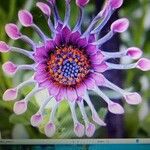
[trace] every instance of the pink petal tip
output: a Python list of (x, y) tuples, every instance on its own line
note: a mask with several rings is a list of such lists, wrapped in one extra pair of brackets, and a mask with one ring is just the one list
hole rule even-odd
[(150, 69), (150, 60), (146, 58), (142, 58), (137, 62), (137, 66), (136, 67), (141, 70), (144, 71), (149, 71)]
[(90, 122), (86, 128), (86, 133), (87, 137), (92, 137), (94, 134), (96, 129), (94, 124), (91, 123)]
[(75, 136), (82, 137), (84, 136), (84, 125), (82, 125), (82, 124), (78, 122), (78, 123), (75, 124), (74, 129), (74, 133), (77, 135)]
[(8, 89), (4, 92), (3, 97), (4, 102), (5, 101), (9, 101), (14, 100), (17, 98), (18, 92), (16, 88), (10, 88), (12, 89)]
[(127, 55), (131, 57), (133, 59), (139, 59), (142, 55), (143, 54), (142, 50), (136, 47), (131, 47), (127, 49)]
[(47, 137), (51, 137), (55, 134), (56, 128), (54, 123), (52, 122), (51, 122), (46, 125), (44, 131), (45, 129), (45, 133)]
[(42, 115), (43, 114), (37, 113), (33, 115), (30, 120), (32, 126), (36, 127), (39, 126), (39, 125), (41, 122), (43, 118)]
[(121, 7), (123, 3), (123, 0), (110, 0), (110, 4), (113, 9), (117, 9)]
[(9, 37), (15, 40), (19, 39), (21, 35), (21, 34), (18, 27), (14, 24), (10, 23), (11, 24), (6, 24), (5, 29), (6, 32)]
[(18, 17), (21, 24), (26, 27), (30, 27), (33, 23), (33, 17), (31, 13), (26, 10), (20, 10), (18, 14)]
[(50, 7), (46, 4), (42, 2), (37, 2), (36, 5), (43, 13), (49, 17), (51, 15), (51, 11)]
[(25, 112), (27, 109), (27, 101), (23, 100), (19, 101), (17, 101), (14, 105), (13, 109), (15, 113), (15, 114), (19, 115), (25, 113)]
[(112, 23), (111, 28), (112, 31), (115, 32), (121, 33), (126, 31), (127, 30), (129, 26), (129, 22), (128, 19), (124, 18), (120, 18), (122, 19), (119, 19)]
[(120, 104), (112, 102), (113, 103), (108, 104), (108, 109), (111, 113), (116, 114), (123, 114), (124, 113), (124, 109), (123, 108)]
[(2, 65), (2, 67), (3, 71), (8, 75), (14, 75), (15, 74), (17, 70), (17, 66), (13, 63), (10, 61), (7, 62)]
[(4, 53), (9, 51), (10, 50), (10, 46), (5, 43), (6, 42), (0, 41), (0, 52)]
[(141, 103), (142, 102), (142, 98), (141, 97), (138, 93), (134, 92), (135, 93), (130, 93), (124, 96), (127, 103), (132, 105), (136, 105)]

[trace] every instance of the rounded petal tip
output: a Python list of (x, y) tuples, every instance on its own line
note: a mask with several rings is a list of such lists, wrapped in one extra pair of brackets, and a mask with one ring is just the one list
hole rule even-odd
[(124, 96), (127, 103), (132, 105), (136, 105), (141, 103), (142, 102), (142, 98), (141, 97), (138, 93), (134, 92), (135, 93), (130, 93)]
[(39, 125), (41, 122), (43, 118), (41, 113), (37, 113), (33, 115), (30, 120), (32, 126), (36, 127), (39, 126)]
[(3, 71), (8, 75), (14, 75), (15, 74), (17, 70), (17, 66), (13, 63), (10, 61), (7, 62), (2, 65), (2, 67)]
[(142, 59), (138, 60), (137, 65), (136, 67), (141, 70), (144, 71), (149, 71), (150, 69), (150, 59), (144, 58), (140, 58)]
[(124, 109), (123, 108), (120, 104), (112, 102), (113, 103), (108, 104), (108, 109), (111, 113), (116, 114), (123, 114), (124, 113)]
[(9, 51), (10, 50), (10, 46), (5, 43), (6, 42), (0, 41), (0, 52), (4, 53)]
[(46, 4), (42, 2), (37, 2), (36, 5), (43, 13), (49, 17), (51, 15), (51, 11), (50, 7)]
[(45, 133), (47, 137), (51, 137), (55, 134), (56, 128), (54, 123), (53, 122), (49, 122), (45, 127), (44, 131), (45, 129)]
[(26, 10), (20, 10), (18, 14), (18, 17), (20, 22), (23, 26), (28, 27), (32, 25), (33, 23), (33, 17), (31, 13)]
[(4, 102), (5, 101), (9, 101), (14, 100), (17, 98), (18, 92), (16, 88), (10, 88), (12, 89), (8, 89), (4, 92), (3, 97)]
[(78, 122), (78, 123), (75, 124), (74, 129), (74, 133), (77, 135), (75, 136), (82, 137), (84, 136), (84, 125), (82, 125), (82, 124)]
[(139, 59), (142, 55), (143, 54), (142, 50), (136, 47), (131, 47), (127, 49), (127, 55), (131, 57), (133, 59)]
[(27, 101), (23, 100), (19, 101), (17, 101), (14, 105), (13, 109), (15, 113), (15, 114), (19, 115), (24, 113), (27, 109)]
[(113, 9), (117, 9), (121, 7), (123, 3), (123, 0), (110, 0), (110, 4)]
[(89, 2), (89, 0), (76, 0), (76, 2), (77, 6), (81, 7), (85, 7)]
[(128, 19), (124, 18), (120, 18), (122, 19), (119, 19), (112, 23), (111, 28), (112, 31), (115, 32), (121, 33), (126, 31), (127, 30), (129, 26), (129, 22)]
[(6, 32), (8, 36), (12, 39), (16, 40), (20, 38), (21, 34), (18, 27), (14, 24), (10, 23), (11, 24), (6, 24), (5, 29)]
[(94, 134), (96, 129), (94, 124), (91, 123), (90, 122), (86, 128), (86, 133), (87, 137), (92, 137)]

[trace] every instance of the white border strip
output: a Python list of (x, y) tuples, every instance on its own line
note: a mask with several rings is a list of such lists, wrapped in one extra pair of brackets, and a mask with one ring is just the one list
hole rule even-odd
[(37, 144), (42, 145), (59, 144), (150, 144), (150, 139), (147, 138), (143, 139), (137, 138), (135, 139), (0, 139), (0, 145), (6, 145), (4, 144), (11, 145), (15, 145), (19, 144), (24, 145), (35, 145)]

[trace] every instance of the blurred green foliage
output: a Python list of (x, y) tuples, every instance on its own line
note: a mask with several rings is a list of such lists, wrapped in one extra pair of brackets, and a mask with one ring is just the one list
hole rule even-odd
[[(8, 88), (16, 86), (19, 82), (26, 79), (30, 74), (29, 72), (20, 72), (16, 75), (14, 79), (5, 76), (2, 71), (1, 66), (8, 59), (12, 60), (17, 63), (17, 62), (22, 63), (26, 62), (31, 63), (31, 61), (23, 56), (20, 57), (20, 54), (0, 54), (0, 122), (0, 130), (2, 138), (13, 138), (13, 130), (16, 124), (21, 124), (25, 127), (25, 131), (29, 136), (29, 138), (47, 138), (43, 133), (43, 127), (49, 115), (50, 110), (45, 110), (45, 122), (40, 127), (40, 133), (37, 129), (30, 126), (30, 119), (31, 115), (35, 113), (39, 109), (34, 98), (29, 105), (28, 110), (24, 115), (18, 116), (12, 113), (13, 106), (13, 102), (4, 102), (2, 99), (3, 92)], [(150, 137), (150, 113), (149, 109), (150, 101), (150, 84), (150, 72), (144, 73), (138, 70), (124, 72), (124, 87), (127, 88), (131, 87), (135, 91), (139, 91), (143, 98), (143, 103), (138, 106), (133, 106), (125, 105), (126, 112), (124, 117), (124, 121), (126, 137)], [(150, 0), (125, 0), (124, 4), (120, 11), (120, 16), (123, 16), (129, 18), (131, 24), (129, 29), (122, 37), (122, 46), (127, 47), (133, 46), (137, 46), (143, 49), (145, 57), (150, 57), (150, 17)], [(4, 27), (6, 23), (11, 22), (16, 22), (19, 26), (22, 31), (23, 32), (31, 37), (36, 41), (40, 40), (38, 36), (30, 29), (22, 28), (18, 21), (17, 13), (20, 9), (25, 8), (31, 11), (35, 19), (35, 23), (37, 23), (47, 35), (50, 35), (46, 22), (42, 14), (35, 6), (37, 0), (0, 0), (0, 40), (3, 40), (9, 43), (9, 44), (24, 48), (29, 48), (20, 41), (12, 42), (6, 35), (4, 31)], [(71, 116), (69, 108), (66, 102), (63, 102), (58, 110), (56, 123), (58, 126), (58, 130), (54, 138), (75, 138), (73, 131), (73, 125)], [(94, 14), (94, 0), (91, 1), (87, 8), (85, 13), (86, 15), (85, 24), (90, 20), (89, 15)], [(71, 10), (72, 14), (71, 19), (71, 27), (75, 24), (78, 11), (75, 5), (74, 0), (72, 1)], [(64, 5), (63, 0), (58, 0), (58, 5), (60, 12), (62, 18), (64, 15)], [(22, 98), (30, 91), (31, 87), (27, 87), (22, 90), (23, 94), (19, 97)], [(100, 116), (104, 118), (106, 113), (105, 109), (101, 108), (99, 112)], [(86, 108), (87, 113), (90, 114), (89, 108)], [(81, 115), (79, 112), (78, 115), (81, 121)], [(101, 133), (97, 136), (101, 138)]]

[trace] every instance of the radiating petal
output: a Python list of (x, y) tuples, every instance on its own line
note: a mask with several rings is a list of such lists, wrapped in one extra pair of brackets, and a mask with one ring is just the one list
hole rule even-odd
[(120, 104), (111, 102), (112, 103), (108, 104), (108, 109), (111, 113), (118, 114), (123, 114), (124, 113), (124, 109), (123, 108)]
[(36, 127), (39, 126), (40, 122), (41, 123), (43, 119), (43, 117), (41, 113), (37, 113), (33, 115), (30, 120), (32, 126)]
[(126, 31), (127, 30), (129, 26), (129, 22), (128, 19), (124, 18), (120, 18), (122, 19), (119, 19), (112, 23), (111, 28), (112, 31), (115, 32), (121, 33)]
[(137, 68), (143, 71), (149, 71), (150, 69), (150, 60), (146, 58), (141, 58), (137, 63)]
[(6, 32), (9, 37), (15, 40), (19, 39), (21, 36), (21, 34), (18, 27), (14, 24), (10, 23), (11, 24), (6, 24), (5, 29)]
[(16, 65), (10, 61), (7, 62), (2, 65), (2, 67), (4, 72), (9, 75), (14, 75), (16, 73), (17, 69), (17, 65)]
[(15, 113), (15, 114), (19, 115), (25, 113), (25, 112), (27, 109), (27, 101), (23, 100), (21, 100), (16, 102), (15, 103), (13, 109)]
[(9, 51), (10, 50), (10, 46), (5, 43), (6, 42), (0, 41), (0, 52), (4, 53)]
[(74, 126), (74, 132), (76, 135), (76, 136), (80, 137), (84, 136), (84, 125), (82, 125), (82, 124), (78, 122), (78, 124), (77, 122)]
[(51, 11), (50, 7), (46, 4), (42, 2), (37, 2), (36, 5), (43, 13), (49, 17), (51, 15)]
[(86, 128), (86, 134), (88, 137), (92, 137), (94, 135), (96, 128), (94, 124), (91, 123), (90, 122)]
[(142, 55), (143, 54), (142, 50), (136, 47), (131, 47), (127, 49), (127, 55), (131, 57), (133, 59), (139, 59)]
[(55, 124), (53, 122), (49, 122), (45, 127), (44, 130), (47, 137), (51, 137), (55, 134), (56, 130)]
[(20, 10), (18, 14), (18, 17), (21, 24), (26, 27), (30, 27), (33, 23), (33, 17), (31, 13), (29, 11), (25, 10)]
[(138, 93), (134, 92), (135, 93), (131, 93), (127, 94), (124, 96), (127, 103), (132, 105), (136, 105), (142, 102), (142, 98), (141, 97)]
[(15, 88), (10, 88), (12, 89), (8, 89), (4, 92), (3, 96), (3, 100), (8, 101), (15, 100), (16, 99), (18, 94), (18, 90)]

